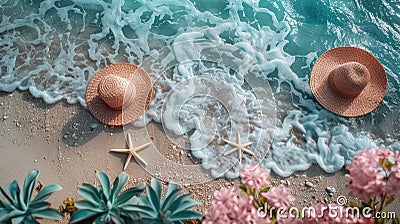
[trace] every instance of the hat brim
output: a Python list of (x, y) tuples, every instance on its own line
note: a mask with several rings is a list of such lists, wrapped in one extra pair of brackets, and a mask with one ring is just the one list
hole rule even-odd
[[(108, 66), (99, 71), (90, 81), (86, 93), (86, 100), (90, 113), (101, 122), (108, 125), (119, 126), (128, 124), (136, 120), (144, 113), (150, 102), (152, 94), (152, 83), (150, 78), (146, 71), (133, 64), (125, 63), (116, 63)], [(109, 107), (100, 97), (97, 90), (100, 81), (103, 77), (109, 75), (116, 75), (131, 80), (132, 85), (135, 85), (136, 93), (134, 100), (128, 105), (123, 106), (122, 110), (116, 110)]]
[[(310, 78), (310, 87), (313, 94), (317, 101), (326, 109), (336, 114), (347, 117), (352, 117), (361, 116), (371, 112), (381, 103), (385, 95), (387, 86), (387, 77), (384, 69), (377, 59), (371, 53), (359, 48), (345, 46), (347, 47), (339, 47), (328, 50), (319, 57), (313, 67)], [(368, 84), (358, 96), (352, 99), (345, 99), (334, 94), (328, 84), (328, 77), (330, 72), (336, 67), (347, 62), (357, 62), (365, 66), (368, 70), (370, 74), (370, 81)]]

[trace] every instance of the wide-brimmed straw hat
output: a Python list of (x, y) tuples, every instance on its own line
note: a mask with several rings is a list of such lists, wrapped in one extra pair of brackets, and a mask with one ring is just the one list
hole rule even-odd
[(133, 64), (123, 63), (118, 63), (107, 66), (98, 72), (91, 80), (87, 88), (86, 97), (88, 108), (92, 115), (104, 124), (115, 126), (121, 126), (132, 122), (140, 117), (148, 106), (151, 99), (152, 87), (151, 79), (146, 71)]
[(370, 53), (362, 49), (354, 47), (338, 47), (329, 50), (322, 54), (316, 62), (311, 72), (310, 83), (311, 90), (318, 102), (328, 110), (339, 115), (347, 117), (352, 117), (364, 115), (375, 109), (382, 101), (385, 95), (387, 83), (387, 77), (384, 69), (377, 59)]

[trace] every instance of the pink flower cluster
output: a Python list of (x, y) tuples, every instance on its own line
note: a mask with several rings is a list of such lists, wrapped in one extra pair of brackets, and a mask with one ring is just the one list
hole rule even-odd
[(331, 204), (327, 205), (322, 203), (319, 203), (314, 206), (308, 212), (304, 214), (305, 217), (302, 224), (373, 224), (375, 223), (374, 219), (370, 218), (365, 218), (361, 216), (357, 217), (352, 216), (352, 214), (347, 211), (345, 207), (335, 204)]
[(267, 192), (261, 194), (265, 199), (268, 204), (269, 205), (276, 208), (277, 209), (281, 208), (285, 208), (287, 209), (289, 207), (290, 203), (295, 201), (295, 199), (290, 193), (290, 189), (286, 187), (283, 185), (279, 185), (278, 187), (272, 188)]
[[(394, 152), (388, 149), (381, 149), (383, 148), (375, 149), (372, 148), (363, 150), (357, 155), (355, 156), (353, 162), (345, 168), (350, 172), (345, 177), (351, 182), (345, 186), (350, 190), (350, 195), (361, 199), (367, 202), (370, 198), (379, 197), (383, 195), (391, 195), (396, 197), (400, 196), (400, 159), (398, 151)], [(382, 161), (387, 161), (393, 166), (389, 167), (382, 166)]]
[(247, 188), (251, 189), (253, 188), (258, 191), (262, 188), (270, 185), (270, 180), (269, 182), (270, 177), (270, 173), (268, 172), (264, 169), (259, 166), (251, 167), (253, 166), (247, 165), (246, 165), (240, 173), (241, 179), (241, 183), (247, 187)]
[(214, 198), (211, 205), (210, 209), (205, 212), (205, 218), (203, 222), (205, 224), (226, 224), (230, 223), (257, 224), (266, 224), (271, 223), (268, 217), (263, 218), (259, 216), (257, 210), (253, 205), (253, 199), (252, 195), (247, 198), (239, 198), (235, 192), (234, 188), (222, 188), (214, 193)]

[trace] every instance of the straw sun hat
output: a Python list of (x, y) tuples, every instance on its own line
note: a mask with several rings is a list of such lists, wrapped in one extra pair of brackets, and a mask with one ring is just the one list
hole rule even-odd
[(103, 123), (108, 125), (119, 126), (130, 123), (137, 119), (143, 114), (151, 99), (152, 85), (150, 77), (144, 70), (133, 64), (123, 63), (118, 63), (107, 66), (98, 72), (91, 80), (87, 88), (86, 96), (86, 100), (89, 110), (93, 116)]
[(311, 72), (310, 83), (311, 90), (318, 102), (329, 111), (347, 117), (352, 117), (364, 115), (372, 111), (380, 104), (384, 97), (386, 91), (387, 81), (386, 74), (382, 66), (376, 58), (368, 52), (362, 49), (354, 47), (338, 47), (329, 50), (322, 54), (316, 62)]

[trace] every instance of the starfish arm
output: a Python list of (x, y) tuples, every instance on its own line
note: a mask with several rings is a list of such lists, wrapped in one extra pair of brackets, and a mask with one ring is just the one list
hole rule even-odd
[(245, 144), (243, 144), (243, 147), (247, 147), (253, 144), (253, 142), (249, 142)]
[(147, 163), (140, 155), (135, 152), (133, 152), (133, 154), (135, 158), (136, 159), (140, 161), (140, 162), (146, 166), (149, 165)]
[(126, 152), (124, 153), (129, 152), (129, 149), (110, 149), (110, 151), (115, 152)]
[(253, 155), (255, 154), (251, 151), (245, 148), (242, 148), (243, 152), (247, 153), (248, 154)]
[(149, 142), (133, 149), (135, 152), (139, 151), (145, 148), (151, 144), (153, 142)]
[(238, 150), (238, 148), (235, 148), (231, 150), (223, 154), (226, 156), (229, 155)]
[(239, 150), (239, 164), (242, 164), (243, 151), (241, 150)]
[(237, 134), (237, 141), (240, 146), (241, 143), (241, 139), (239, 131)]
[(228, 140), (224, 140), (225, 142), (232, 146), (236, 147), (240, 147), (240, 145), (234, 142)]
[(126, 141), (127, 141), (128, 148), (132, 149), (133, 147), (131, 136), (129, 133), (128, 133), (126, 137)]
[(131, 161), (132, 155), (133, 154), (129, 154), (127, 159), (123, 168), (123, 170), (126, 170), (127, 166), (128, 166), (130, 161)]

